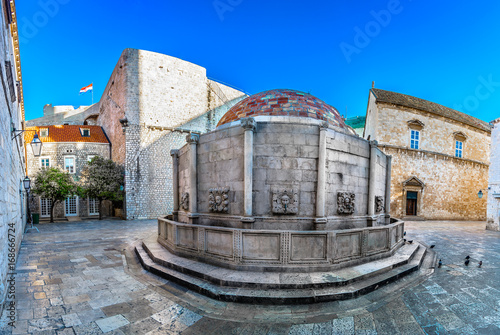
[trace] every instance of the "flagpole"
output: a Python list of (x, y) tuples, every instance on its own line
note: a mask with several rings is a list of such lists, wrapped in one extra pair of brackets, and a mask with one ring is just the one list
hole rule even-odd
[(93, 104), (93, 81), (92, 83), (92, 106)]

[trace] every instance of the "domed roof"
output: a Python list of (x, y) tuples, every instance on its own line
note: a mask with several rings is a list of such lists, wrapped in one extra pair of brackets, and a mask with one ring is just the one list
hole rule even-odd
[(239, 102), (234, 106), (222, 117), (217, 126), (232, 122), (242, 118), (260, 116), (258, 115), (273, 116), (283, 116), (306, 117), (327, 121), (329, 124), (343, 128), (348, 128), (345, 124), (340, 114), (336, 109), (310, 94), (299, 91), (287, 89), (277, 89), (275, 90), (270, 90), (255, 94), (246, 98)]

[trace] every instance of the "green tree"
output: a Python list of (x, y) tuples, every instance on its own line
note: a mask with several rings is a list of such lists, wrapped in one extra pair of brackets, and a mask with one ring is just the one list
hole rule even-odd
[(36, 194), (43, 198), (51, 199), (50, 218), (50, 222), (53, 222), (53, 210), (56, 203), (64, 200), (68, 197), (73, 195), (76, 191), (76, 185), (71, 175), (56, 168), (52, 167), (53, 168), (44, 168), (35, 173), (32, 191)]
[(98, 199), (99, 213), (99, 220), (102, 220), (102, 212), (101, 208), (103, 200), (110, 200), (116, 202), (122, 201), (124, 194), (123, 190), (124, 180), (124, 168), (111, 160), (96, 156), (84, 167), (81, 173), (81, 176), (79, 192), (81, 196), (96, 199)]

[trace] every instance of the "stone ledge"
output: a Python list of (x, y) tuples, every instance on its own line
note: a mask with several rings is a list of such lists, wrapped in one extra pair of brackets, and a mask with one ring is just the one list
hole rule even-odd
[[(396, 255), (383, 260), (368, 263), (339, 271), (306, 273), (270, 273), (230, 270), (180, 257), (170, 254), (152, 239), (144, 242), (138, 242), (135, 246), (135, 251), (141, 263), (146, 270), (214, 299), (224, 301), (271, 304), (284, 304), (307, 303), (351, 299), (370, 292), (419, 270), (425, 258), (431, 257), (430, 263), (434, 266), (435, 260), (434, 252), (428, 253), (426, 247), (416, 242), (402, 247)], [(148, 253), (152, 254), (153, 260)]]

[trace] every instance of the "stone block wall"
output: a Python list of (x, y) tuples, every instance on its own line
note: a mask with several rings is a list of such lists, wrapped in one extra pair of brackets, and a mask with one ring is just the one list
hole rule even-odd
[(26, 127), (37, 126), (62, 125), (64, 124), (73, 125), (78, 125), (83, 124), (85, 115), (87, 111), (91, 106), (81, 106), (75, 109), (73, 106), (53, 106), (50, 104), (44, 106), (44, 116), (42, 117), (26, 121)]
[(395, 217), (402, 217), (406, 215), (404, 206), (403, 191), (403, 182), (413, 176), (417, 176), (425, 185), (422, 191), (422, 210), (424, 218), (432, 220), (486, 220), (486, 197), (479, 199), (477, 194), (480, 189), (486, 190), (488, 186), (488, 165), (436, 154), (425, 153), (414, 150), (406, 150), (387, 147), (383, 149), (388, 155), (392, 155), (391, 215)]
[(420, 121), (425, 125), (420, 132), (420, 143), (419, 148), (423, 150), (441, 153), (446, 155), (455, 156), (455, 142), (454, 133), (461, 132), (467, 136), (463, 148), (463, 158), (477, 161), (489, 164), (489, 155), (490, 133), (453, 120), (434, 116), (428, 113), (419, 111), (415, 109), (378, 103), (378, 116), (377, 121), (378, 133), (376, 137), (371, 137), (381, 143), (394, 146), (410, 148), (410, 133), (407, 121), (416, 120)]
[[(112, 145), (112, 160), (124, 165), (126, 156), (125, 135), (120, 120), (139, 112), (137, 100), (133, 99), (135, 95), (131, 86), (138, 81), (137, 68), (134, 64), (137, 62), (137, 54), (130, 49), (125, 49), (118, 61), (113, 71), (102, 96), (98, 104), (99, 108), (98, 112), (99, 116), (97, 122), (105, 131)], [(128, 116), (126, 111), (130, 111)], [(132, 130), (130, 136), (134, 134)]]
[[(126, 49), (122, 54), (109, 81), (101, 100), (98, 122), (105, 130), (111, 140), (113, 160), (124, 163), (126, 171), (126, 213), (128, 219), (145, 218), (155, 218), (172, 212), (172, 163), (169, 150), (179, 148), (184, 144), (187, 132), (205, 132), (213, 129), (226, 109), (219, 107), (224, 103), (215, 93), (209, 90), (209, 81), (221, 91), (227, 99), (232, 99), (229, 105), (233, 105), (243, 97), (243, 93), (223, 85), (212, 82), (206, 78), (206, 71), (203, 67), (169, 56), (141, 50)], [(124, 129), (119, 119), (128, 119), (128, 127)]]
[[(10, 29), (15, 29), (16, 24), (7, 24), (5, 20), (6, 16), (4, 12), (6, 6), (1, 6), (0, 21), (0, 79), (1, 83), (0, 88), (0, 170), (2, 174), (0, 181), (0, 303), (0, 314), (2, 314), (5, 300), (14, 301), (13, 297), (8, 295), (9, 285), (7, 280), (11, 277), (8, 273), (14, 273), (14, 266), (9, 266), (11, 261), (15, 264), (21, 243), (26, 222), (26, 195), (22, 183), (25, 176), (25, 153), (23, 135), (18, 136), (14, 141), (12, 137), (12, 128), (23, 129), (24, 118), (20, 97), (16, 88), (16, 81), (23, 80), (17, 76), (15, 67), (16, 61), (14, 55), (19, 52), (13, 49), (14, 43), (12, 37), (14, 33)], [(8, 77), (12, 77), (12, 86), (9, 85)], [(11, 63), (8, 67), (7, 61)], [(11, 95), (15, 98), (13, 102)]]
[(244, 179), (243, 168), (243, 151), (244, 145), (243, 128), (239, 127), (231, 128), (209, 133), (200, 137), (197, 155), (198, 159), (197, 163), (199, 172), (197, 176), (198, 180), (198, 211), (207, 213), (209, 210), (209, 189), (229, 187), (229, 199), (228, 214), (233, 215), (242, 215), (243, 211), (243, 194), (244, 188), (243, 183)]
[[(272, 206), (272, 199), (273, 189), (292, 189), (298, 193), (299, 198), (298, 213), (289, 219), (292, 220), (298, 217), (311, 217), (315, 215), (316, 192), (317, 182), (317, 161), (319, 149), (319, 127), (308, 125), (259, 122), (254, 139), (254, 191), (255, 195), (253, 208), (256, 216), (273, 217)], [(291, 230), (295, 224), (298, 229), (301, 225), (307, 224), (306, 229), (312, 229), (312, 221), (304, 224), (289, 222), (288, 226)]]
[[(282, 229), (315, 230), (314, 219), (316, 215), (316, 197), (318, 178), (319, 132), (319, 122), (311, 120), (308, 124), (299, 122), (274, 122), (258, 121), (253, 137), (253, 150), (252, 215), (256, 220), (251, 226), (255, 229)], [(201, 214), (200, 224), (240, 227), (240, 217), (245, 216), (244, 205), (244, 131), (238, 120), (201, 136), (197, 148), (197, 211)], [(370, 171), (370, 143), (354, 135), (349, 135), (329, 129), (327, 133), (327, 177), (326, 181), (328, 229), (366, 227)], [(179, 175), (179, 186), (178, 195), (181, 200), (183, 195), (190, 192), (190, 155), (191, 145), (185, 145), (179, 151), (178, 171)], [(287, 190), (292, 198), (296, 193), (298, 203), (296, 213), (277, 214), (273, 208), (273, 194)], [(376, 149), (375, 195), (385, 197), (387, 158), (382, 151)], [(209, 210), (209, 199), (210, 189), (229, 187), (228, 200), (229, 204), (227, 213), (214, 213)], [(337, 199), (339, 192), (351, 192), (355, 194), (355, 212), (344, 215), (338, 214)], [(189, 222), (187, 214), (191, 209), (181, 209), (178, 219), (182, 222)], [(346, 221), (350, 221), (350, 226), (339, 226)], [(375, 214), (384, 215), (385, 209)]]
[(483, 192), (487, 198), (487, 229), (499, 231), (500, 229), (500, 126), (499, 119), (492, 121), (493, 127), (491, 135), (491, 148), (490, 159), (491, 163), (489, 167), (488, 188), (486, 193), (483, 188)]
[(327, 216), (338, 216), (337, 196), (338, 192), (349, 192), (355, 194), (355, 216), (363, 215), (367, 215), (370, 156), (370, 146), (368, 142), (354, 136), (335, 132), (328, 132), (327, 135), (327, 201), (328, 205), (327, 210)]

